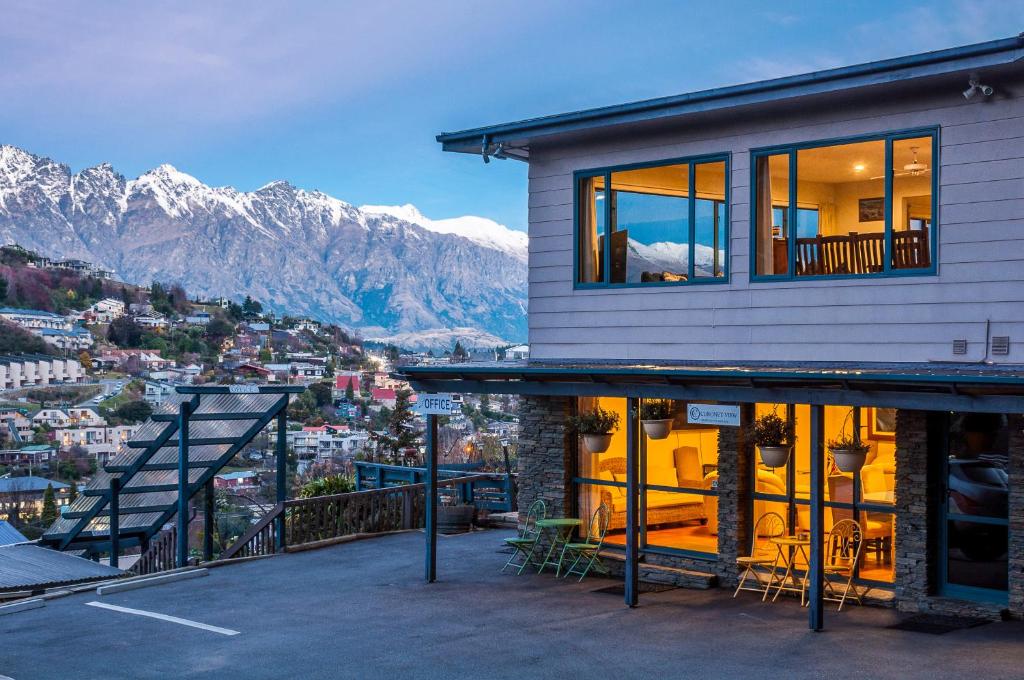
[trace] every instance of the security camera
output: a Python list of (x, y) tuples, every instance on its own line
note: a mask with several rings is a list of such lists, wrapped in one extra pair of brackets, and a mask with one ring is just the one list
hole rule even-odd
[(978, 79), (972, 77), (969, 81), (969, 86), (963, 93), (964, 98), (969, 100), (975, 96), (979, 91), (986, 97), (993, 95), (994, 89), (990, 86), (981, 84)]

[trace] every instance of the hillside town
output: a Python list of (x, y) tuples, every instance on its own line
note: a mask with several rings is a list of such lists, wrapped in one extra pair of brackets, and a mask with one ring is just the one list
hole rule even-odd
[[(180, 285), (155, 283), (145, 287), (123, 283), (114, 274), (79, 260), (56, 262), (13, 244), (0, 248), (0, 330), (0, 517), (27, 538), (35, 538), (76, 499), (78, 493), (104, 466), (126, 450), (142, 423), (183, 385), (296, 385), (308, 388), (294, 398), (288, 409), (286, 436), (291, 484), (295, 489), (324, 478), (353, 478), (357, 460), (411, 467), (422, 462), (422, 423), (415, 413), (417, 396), (405, 381), (392, 376), (399, 367), (460, 361), (493, 362), (524, 359), (527, 346), (480, 350), (456, 345), (447, 352), (410, 352), (394, 346), (369, 346), (350, 330), (309, 318), (274, 315), (253, 298), (195, 300)], [(480, 462), (486, 467), (504, 467), (519, 432), (514, 397), (484, 397), (463, 399), (458, 410), (442, 420), (441, 434), (446, 463)], [(236, 535), (272, 501), (274, 482), (273, 440), (276, 432), (273, 425), (257, 437), (215, 477), (215, 488), (228, 516), (243, 516)]]

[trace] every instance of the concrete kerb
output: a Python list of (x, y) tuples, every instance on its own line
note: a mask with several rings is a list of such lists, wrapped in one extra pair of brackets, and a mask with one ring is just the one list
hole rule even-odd
[(171, 573), (167, 573), (116, 582), (96, 588), (96, 594), (100, 596), (117, 593), (189, 579), (208, 576), (210, 572), (205, 568), (198, 568)]

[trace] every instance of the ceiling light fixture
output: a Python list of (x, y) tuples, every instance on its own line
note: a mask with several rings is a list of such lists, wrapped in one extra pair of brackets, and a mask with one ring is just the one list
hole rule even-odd
[(853, 166), (853, 170), (858, 173), (863, 172), (866, 168), (866, 166), (862, 163), (858, 163)]

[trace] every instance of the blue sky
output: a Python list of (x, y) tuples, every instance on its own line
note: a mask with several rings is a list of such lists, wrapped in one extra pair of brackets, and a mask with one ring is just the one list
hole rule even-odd
[(515, 161), (483, 163), (477, 158), (442, 153), (432, 138), (439, 132), (784, 75), (992, 39), (1024, 32), (1024, 0), (983, 0), (912, 3), (862, 1), (846, 3), (728, 2), (495, 2), (224, 3), (0, 2), (4, 4), (0, 33), (0, 140), (70, 164), (74, 170), (108, 160), (129, 178), (166, 161), (210, 184), (250, 190), (278, 178), (358, 204), (414, 203), (431, 219), (477, 213), (522, 230), (526, 224), (526, 165)]

